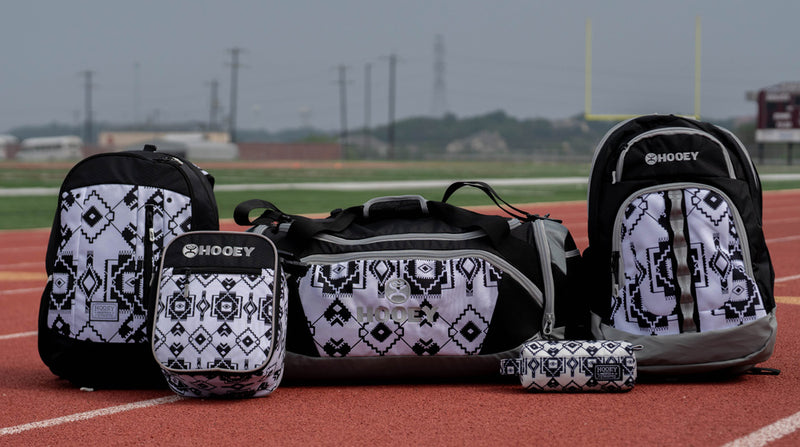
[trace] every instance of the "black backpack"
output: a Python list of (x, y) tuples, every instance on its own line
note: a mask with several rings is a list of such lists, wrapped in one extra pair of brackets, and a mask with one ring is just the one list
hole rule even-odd
[(673, 375), (742, 372), (769, 358), (773, 350), (776, 336), (775, 303), (773, 292), (774, 273), (762, 230), (762, 191), (759, 177), (745, 148), (731, 132), (712, 124), (673, 115), (648, 115), (624, 121), (609, 131), (596, 148), (589, 181), (588, 204), (589, 247), (583, 254), (596, 293), (592, 297), (592, 333), (599, 339), (627, 340), (644, 348), (637, 352), (640, 372)]
[(150, 349), (147, 324), (152, 298), (152, 289), (163, 247), (176, 236), (190, 230), (217, 230), (219, 226), (218, 210), (213, 192), (213, 177), (193, 164), (177, 156), (156, 152), (155, 146), (147, 145), (143, 151), (103, 153), (82, 160), (72, 168), (62, 183), (46, 256), (47, 283), (40, 303), (38, 341), (40, 357), (53, 373), (80, 386), (95, 387), (131, 387), (165, 385)]

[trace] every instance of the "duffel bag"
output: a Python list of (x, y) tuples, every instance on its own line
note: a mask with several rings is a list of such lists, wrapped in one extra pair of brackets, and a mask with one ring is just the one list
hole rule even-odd
[[(278, 248), (287, 278), (289, 294), (286, 370), (286, 380), (336, 379), (496, 377), (498, 360), (518, 355), (520, 346), (531, 339), (579, 337), (588, 326), (588, 311), (580, 291), (580, 254), (568, 229), (555, 219), (529, 214), (502, 201), (490, 186), (481, 182), (456, 182), (447, 189), (442, 201), (429, 201), (420, 196), (377, 197), (362, 205), (333, 211), (328, 218), (316, 219), (283, 213), (272, 203), (257, 199), (241, 203), (234, 211), (235, 222), (271, 239)], [(485, 191), (510, 217), (482, 214), (446, 203), (451, 194), (465, 185)], [(251, 220), (252, 211), (264, 209), (260, 216)]]

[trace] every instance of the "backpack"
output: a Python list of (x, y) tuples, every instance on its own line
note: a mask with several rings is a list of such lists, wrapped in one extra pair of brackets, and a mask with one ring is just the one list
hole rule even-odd
[[(552, 219), (511, 210), (512, 217), (480, 214), (446, 203), (448, 196), (463, 186), (477, 187), (499, 203), (500, 199), (488, 185), (480, 182), (456, 182), (446, 191), (442, 201), (429, 201), (420, 196), (377, 197), (361, 205), (333, 211), (329, 218), (317, 219), (285, 214), (271, 203), (256, 199), (241, 203), (234, 212), (236, 222), (273, 240), (279, 251), (287, 278), (289, 293), (286, 380), (387, 379), (496, 377), (499, 359), (518, 355), (519, 347), (530, 339), (574, 337), (589, 324), (578, 320), (580, 304), (580, 253), (566, 227)], [(261, 216), (251, 221), (250, 211), (265, 210)]]
[(647, 115), (620, 122), (605, 135), (596, 149), (589, 178), (588, 207), (589, 246), (583, 255), (595, 292), (591, 298), (593, 336), (599, 339), (625, 340), (643, 347), (636, 353), (642, 375), (655, 374), (674, 376), (719, 373), (741, 373), (772, 356), (776, 336), (775, 301), (773, 293), (774, 273), (762, 230), (762, 192), (759, 176), (745, 148), (731, 132), (712, 124), (673, 115)]
[(213, 177), (180, 157), (156, 151), (155, 146), (147, 145), (144, 150), (97, 154), (78, 162), (67, 174), (61, 186), (46, 255), (47, 282), (41, 298), (38, 325), (38, 347), (41, 358), (54, 374), (80, 386), (95, 387), (129, 387), (165, 385), (150, 350), (147, 323), (154, 279), (163, 247), (176, 236), (190, 230), (217, 230), (219, 226), (218, 210), (213, 192)]

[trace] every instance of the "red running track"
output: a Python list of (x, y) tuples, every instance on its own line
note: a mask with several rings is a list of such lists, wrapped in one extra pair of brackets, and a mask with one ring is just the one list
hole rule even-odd
[[(761, 366), (782, 369), (780, 376), (742, 376), (726, 382), (702, 383), (640, 383), (628, 394), (529, 394), (516, 385), (492, 383), (349, 385), (280, 386), (270, 397), (240, 401), (214, 401), (178, 398), (166, 390), (125, 390), (81, 391), (52, 375), (38, 357), (35, 332), (40, 295), (45, 281), (44, 258), (49, 230), (0, 231), (0, 445), (256, 445), (467, 445), (608, 445), (621, 446), (676, 445), (800, 445), (800, 385), (798, 369), (800, 346), (800, 261), (794, 254), (800, 251), (800, 190), (765, 193), (765, 231), (775, 267), (779, 330), (775, 355)], [(582, 250), (587, 244), (585, 202), (531, 204), (525, 209), (564, 220)]]

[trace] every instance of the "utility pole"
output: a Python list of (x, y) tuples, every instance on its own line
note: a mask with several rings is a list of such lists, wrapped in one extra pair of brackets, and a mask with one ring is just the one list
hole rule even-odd
[(365, 66), (365, 71), (364, 114), (364, 119), (363, 144), (365, 148), (368, 146), (368, 135), (370, 131), (371, 122), (371, 64), (367, 63)]
[(392, 53), (389, 57), (389, 104), (388, 117), (387, 138), (389, 147), (388, 148), (388, 159), (394, 159), (395, 133), (395, 106), (396, 86), (395, 81), (396, 63), (397, 59), (396, 54)]
[(238, 70), (241, 66), (239, 62), (239, 54), (244, 50), (241, 48), (235, 47), (228, 50), (231, 54), (232, 58), (231, 65), (231, 82), (230, 95), (229, 118), (229, 124), (230, 140), (233, 144), (237, 142), (236, 131), (237, 98), (238, 78)]
[(139, 125), (139, 118), (140, 96), (140, 89), (139, 72), (140, 66), (139, 62), (134, 62), (134, 101), (133, 120), (133, 124), (137, 126)]
[(447, 111), (446, 89), (445, 82), (445, 53), (444, 40), (442, 35), (437, 35), (434, 46), (434, 80), (432, 106), (432, 114), (436, 117), (442, 117)]
[(210, 131), (217, 129), (217, 120), (218, 114), (220, 107), (218, 95), (218, 91), (219, 83), (217, 79), (214, 79), (208, 83), (210, 86), (209, 116), (208, 127)]
[(93, 89), (92, 77), (94, 72), (90, 70), (86, 70), (80, 73), (86, 78), (84, 82), (85, 104), (84, 129), (84, 142), (88, 143), (92, 141), (92, 128), (93, 124), (92, 121), (93, 117), (92, 104), (92, 87)]
[(340, 139), (340, 143), (343, 147), (346, 146), (348, 134), (347, 129), (347, 117), (346, 94), (346, 86), (347, 82), (346, 77), (346, 65), (339, 65), (338, 70), (339, 74), (339, 78), (338, 82), (339, 86), (340, 114), (340, 124), (341, 128)]

